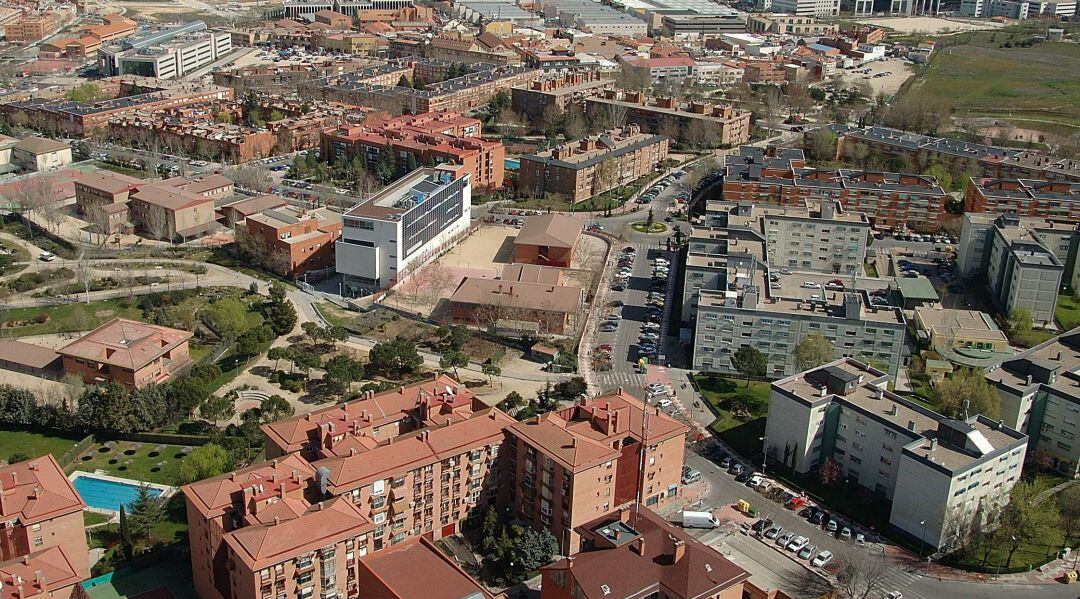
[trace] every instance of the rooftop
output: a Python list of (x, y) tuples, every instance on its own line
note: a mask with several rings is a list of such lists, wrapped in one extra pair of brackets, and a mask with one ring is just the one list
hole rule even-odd
[(61, 355), (84, 359), (126, 369), (137, 370), (145, 366), (192, 337), (191, 332), (120, 318), (116, 318), (57, 350)]
[(569, 314), (579, 312), (584, 302), (584, 291), (579, 287), (536, 283), (507, 281), (473, 277), (465, 277), (450, 298), (451, 302), (482, 306), (496, 306), (509, 309), (516, 308), (528, 310)]
[(361, 561), (361, 571), (368, 571), (389, 591), (389, 596), (398, 599), (491, 599), (492, 595), (477, 584), (474, 580), (430, 542), (420, 536), (371, 554)]
[(21, 525), (31, 525), (69, 513), (82, 511), (86, 506), (51, 453), (44, 456), (13, 464), (0, 468), (0, 517), (5, 521), (16, 521)]
[(515, 245), (537, 245), (570, 249), (576, 246), (585, 222), (575, 217), (554, 213), (530, 217), (526, 218), (514, 241)]

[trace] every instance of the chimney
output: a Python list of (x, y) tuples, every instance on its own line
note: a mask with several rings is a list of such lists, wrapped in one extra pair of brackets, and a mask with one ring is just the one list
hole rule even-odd
[(573, 568), (574, 558), (573, 556), (569, 556), (565, 559), (567, 559), (567, 569), (569, 570)]
[(673, 559), (673, 563), (678, 564), (685, 554), (686, 547), (685, 542), (679, 539), (674, 539)]
[(624, 508), (619, 510), (619, 520), (624, 523), (628, 523), (630, 519), (631, 514), (629, 509)]
[(275, 526), (279, 524), (280, 522), (280, 516), (275, 516), (274, 519), (274, 524)]
[(640, 556), (645, 556), (645, 541), (644, 537), (640, 537), (635, 540), (635, 544), (634, 549), (636, 553)]
[(883, 396), (883, 390), (881, 387), (877, 387), (875, 393), (875, 398), (880, 400)]
[(827, 396), (827, 387), (822, 387), (819, 393), (819, 397), (823, 397), (822, 398)]
[(936, 450), (937, 446), (937, 438), (932, 438), (934, 439), (930, 439), (929, 448), (930, 451)]
[(914, 431), (915, 426), (915, 422), (913, 420), (909, 420), (907, 424), (907, 429), (911, 431)]
[(576, 436), (571, 436), (570, 445), (571, 448), (576, 448), (577, 446), (577, 441)]

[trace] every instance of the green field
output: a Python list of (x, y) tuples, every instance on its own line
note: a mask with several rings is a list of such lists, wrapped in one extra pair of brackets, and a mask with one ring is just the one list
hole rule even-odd
[[(121, 317), (142, 320), (142, 311), (125, 298), (94, 301), (90, 303), (76, 303), (43, 307), (17, 308), (4, 311), (3, 315), (5, 322), (21, 322), (23, 326), (5, 327), (5, 335), (15, 337), (90, 330), (116, 317)], [(48, 319), (41, 323), (33, 322), (35, 318), (43, 314), (48, 315)]]
[(115, 441), (110, 446), (95, 444), (69, 467), (69, 471), (78, 470), (90, 472), (101, 470), (110, 475), (142, 481), (170, 485), (179, 485), (179, 465), (184, 454), (183, 447), (175, 445), (162, 445), (151, 443), (135, 443), (123, 441)]
[(1055, 319), (1062, 330), (1067, 331), (1080, 325), (1080, 304), (1069, 295), (1059, 295), (1055, 311)]
[(763, 381), (751, 381), (748, 388), (745, 381), (718, 375), (698, 374), (693, 377), (694, 383), (703, 398), (710, 406), (717, 417), (710, 427), (717, 432), (722, 432), (746, 422), (766, 415), (770, 390), (770, 383)]
[(49, 435), (39, 433), (22, 431), (0, 430), (0, 460), (6, 460), (14, 454), (21, 453), (31, 458), (35, 458), (51, 453), (58, 459), (79, 442), (80, 438)]
[[(934, 53), (931, 64), (902, 92), (946, 101), (959, 116), (985, 116), (1009, 118), (1021, 126), (1036, 128), (1036, 124), (1058, 123), (1080, 128), (1080, 45), (1068, 43), (1039, 43), (1029, 47), (1020, 47), (1016, 45), (1032, 39), (1034, 29), (1020, 27), (1010, 27), (995, 32), (985, 31), (967, 33), (954, 36), (942, 47)], [(1007, 43), (1014, 47), (1002, 47)]]

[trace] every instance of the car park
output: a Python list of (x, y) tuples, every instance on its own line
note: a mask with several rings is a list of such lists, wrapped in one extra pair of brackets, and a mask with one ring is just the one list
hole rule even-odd
[(765, 538), (770, 539), (775, 539), (782, 534), (783, 528), (782, 526), (773, 526), (767, 530), (764, 534)]
[(661, 408), (665, 409), (673, 405), (673, 402), (669, 399), (659, 399), (655, 405)]
[(753, 470), (749, 469), (745, 469), (738, 474), (735, 478), (735, 482), (744, 483), (751, 479), (755, 474)]
[(802, 283), (801, 287), (807, 289), (821, 289), (821, 284), (815, 282), (807, 281)]
[(744, 468), (741, 464), (737, 463), (733, 463), (728, 470), (729, 473), (735, 475), (741, 474), (744, 470)]
[(841, 530), (840, 535), (839, 533), (839, 538), (846, 541), (851, 540), (852, 536), (852, 532), (850, 528), (845, 525)]
[(812, 566), (820, 568), (827, 564), (831, 559), (833, 555), (830, 551), (827, 550), (820, 552), (817, 556), (812, 559), (811, 564)]
[(756, 487), (762, 483), (763, 479), (760, 475), (753, 475), (747, 482), (747, 486), (752, 487)]
[(775, 541), (776, 545), (782, 548), (786, 547), (792, 540), (795, 536), (795, 532), (786, 532), (776, 538)]
[(815, 556), (817, 549), (815, 545), (811, 544), (804, 545), (804, 547), (797, 551), (797, 557), (804, 559), (811, 559)]
[(834, 519), (830, 519), (826, 522), (825, 529), (830, 533), (836, 533), (839, 527), (838, 522)]

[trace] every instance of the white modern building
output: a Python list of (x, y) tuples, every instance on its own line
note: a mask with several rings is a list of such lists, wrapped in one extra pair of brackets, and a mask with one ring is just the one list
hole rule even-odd
[(226, 57), (232, 51), (231, 34), (226, 31), (206, 31), (203, 22), (192, 22), (167, 31), (151, 34), (140, 39), (129, 39), (109, 48), (102, 48), (99, 52), (99, 63), (104, 74), (112, 76), (119, 75), (134, 75), (164, 79), (177, 79)]
[(337, 272), (343, 274), (346, 295), (357, 295), (394, 287), (411, 273), (451, 247), (468, 232), (471, 220), (471, 179), (467, 174), (456, 178), (453, 167), (418, 168), (344, 214), (342, 235), (335, 247)]
[(1044, 17), (1054, 17), (1068, 19), (1076, 15), (1076, 0), (1047, 1), (1009, 0), (962, 0), (960, 6), (960, 14), (969, 17), (990, 17), (1001, 16), (1014, 19), (1022, 19)]
[(937, 548), (950, 546), (954, 532), (977, 515), (980, 505), (1001, 504), (1019, 479), (1029, 439), (1022, 433), (979, 415), (956, 420), (911, 403), (886, 389), (889, 378), (885, 373), (847, 358), (772, 383), (764, 446), (768, 461), (785, 464), (799, 474), (815, 474), (828, 459), (841, 469), (837, 484), (848, 486), (853, 493), (862, 488), (888, 501), (890, 527), (915, 540)]
[(776, 13), (782, 13), (791, 14), (799, 16), (834, 16), (839, 15), (840, 9), (840, 0), (772, 0), (769, 10)]

